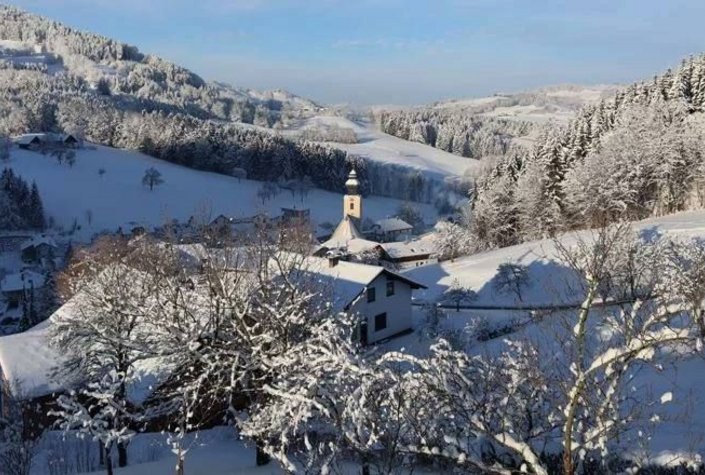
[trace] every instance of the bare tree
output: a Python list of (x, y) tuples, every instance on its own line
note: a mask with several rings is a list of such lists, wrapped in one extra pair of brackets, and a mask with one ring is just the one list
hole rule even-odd
[(529, 279), (527, 267), (523, 265), (514, 263), (503, 263), (498, 267), (497, 272), (494, 278), (494, 286), (496, 291), (500, 293), (513, 293), (519, 301), (522, 301), (522, 289), (529, 285)]
[(76, 152), (73, 150), (67, 150), (65, 154), (64, 161), (70, 166), (68, 167), (73, 167), (76, 161)]
[(246, 179), (247, 177), (247, 171), (242, 168), (236, 167), (232, 169), (231, 175), (236, 178), (237, 178), (239, 183), (243, 180), (241, 179)]
[(52, 151), (51, 152), (51, 156), (55, 157), (60, 165), (62, 164), (64, 160), (66, 155), (66, 151), (62, 148), (59, 148)]
[(458, 313), (460, 310), (460, 306), (464, 304), (468, 304), (477, 299), (477, 295), (475, 291), (465, 286), (458, 280), (454, 279), (449, 288), (443, 294), (442, 300), (446, 302), (450, 302), (454, 304)]
[[(584, 300), (576, 314), (566, 319), (565, 331), (559, 334), (565, 370), (553, 376), (564, 392), (563, 411), (560, 415), (563, 450), (563, 473), (572, 475), (590, 453), (597, 451), (605, 462), (613, 441), (632, 423), (638, 423), (638, 406), (631, 405), (631, 411), (625, 412), (627, 399), (634, 396), (626, 394), (625, 386), (629, 373), (637, 367), (650, 363), (658, 354), (658, 350), (680, 345), (694, 350), (696, 333), (692, 331), (694, 316), (688, 307), (678, 304), (677, 294), (662, 294), (659, 289), (671, 286), (668, 275), (672, 273), (681, 274), (680, 265), (664, 259), (664, 247), (661, 243), (645, 244), (637, 240), (628, 225), (620, 224), (599, 230), (587, 240), (581, 240), (571, 249), (557, 242), (560, 258), (580, 277)], [(621, 300), (625, 294), (632, 295), (632, 302), (597, 308), (599, 301)], [(607, 339), (595, 334), (594, 328), (603, 328), (611, 335)]]
[(163, 183), (164, 181), (160, 172), (154, 167), (151, 167), (146, 170), (144, 175), (142, 179), (142, 184), (149, 187), (150, 191), (152, 191), (154, 187), (159, 185)]

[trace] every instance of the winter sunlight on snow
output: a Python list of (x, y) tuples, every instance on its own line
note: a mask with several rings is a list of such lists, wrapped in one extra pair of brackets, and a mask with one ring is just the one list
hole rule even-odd
[(0, 475), (146, 474), (205, 475), (392, 475), (491, 474), (516, 475), (701, 474), (705, 472), (705, 57), (704, 7), (694, 0), (670, 2), (521, 2), (382, 0), (171, 1), (20, 0), (0, 7)]

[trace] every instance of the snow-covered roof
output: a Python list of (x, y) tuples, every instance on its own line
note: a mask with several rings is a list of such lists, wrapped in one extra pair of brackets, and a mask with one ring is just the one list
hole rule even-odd
[(44, 141), (47, 137), (47, 133), (32, 133), (30, 134), (25, 134), (13, 137), (13, 141), (18, 144), (27, 145), (31, 144), (35, 140)]
[(423, 284), (400, 274), (391, 271), (383, 267), (338, 260), (332, 263), (328, 258), (308, 257), (303, 262), (304, 273), (317, 276), (319, 283), (330, 287), (334, 297), (333, 306), (338, 310), (343, 310), (349, 305), (380, 275), (384, 274), (391, 278), (405, 282), (413, 288), (426, 288)]
[(21, 246), (21, 250), (27, 249), (31, 247), (38, 246), (42, 244), (48, 245), (52, 247), (57, 247), (55, 241), (51, 237), (44, 235), (36, 235), (23, 242)]
[(13, 136), (13, 141), (18, 144), (23, 145), (28, 145), (37, 140), (45, 142), (63, 142), (67, 140), (72, 135), (65, 134), (43, 133), (30, 133), (28, 134), (24, 134), (14, 137)]
[(233, 219), (222, 214), (220, 214), (210, 222), (211, 227), (212, 226), (219, 225), (226, 223), (230, 223), (234, 220)]
[(63, 389), (63, 384), (51, 377), (56, 365), (61, 362), (61, 356), (48, 345), (51, 320), (47, 320), (22, 333), (0, 337), (0, 371), (10, 387), (15, 396), (21, 399), (30, 399), (46, 395)]
[[(23, 332), (12, 335), (0, 337), (0, 373), (15, 396), (23, 400), (36, 398), (68, 389), (73, 383), (57, 371), (65, 360), (64, 356), (50, 344), (51, 330), (56, 321), (84, 311), (81, 306), (85, 299), (85, 295), (79, 292), (43, 322)], [(167, 377), (170, 369), (161, 358), (150, 358), (136, 363), (135, 370), (137, 376), (128, 387), (128, 395), (131, 401), (138, 403), (144, 400), (151, 394), (152, 388)]]
[(363, 235), (359, 230), (354, 220), (350, 216), (346, 215), (340, 222), (331, 236), (322, 246), (329, 249), (348, 248), (348, 245), (354, 240), (361, 240), (357, 243), (361, 245), (363, 240), (369, 243), (372, 241), (366, 241)]
[(381, 243), (380, 245), (389, 257), (395, 259), (418, 256), (426, 256), (434, 253), (434, 248), (428, 243), (424, 242), (418, 241)]
[(38, 273), (28, 270), (24, 270), (18, 273), (9, 274), (0, 281), (0, 290), (3, 292), (13, 292), (20, 291), (24, 289), (28, 289), (32, 286), (36, 289), (44, 287), (45, 277)]
[(376, 221), (375, 225), (379, 227), (382, 232), (388, 232), (411, 231), (414, 227), (400, 218), (393, 218), (388, 218)]

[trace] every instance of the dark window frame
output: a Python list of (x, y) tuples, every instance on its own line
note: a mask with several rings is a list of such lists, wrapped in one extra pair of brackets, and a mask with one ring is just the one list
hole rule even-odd
[(378, 332), (387, 329), (387, 312), (384, 312), (374, 316), (374, 324), (375, 332)]
[(352, 210), (356, 209), (355, 208), (355, 203), (352, 201), (350, 201), (349, 205), (349, 209)]
[(366, 291), (367, 297), (367, 303), (371, 303), (376, 301), (376, 288), (373, 286), (369, 286), (371, 287), (367, 287)]
[(386, 295), (387, 297), (394, 296), (395, 294), (395, 281), (390, 279), (386, 283)]

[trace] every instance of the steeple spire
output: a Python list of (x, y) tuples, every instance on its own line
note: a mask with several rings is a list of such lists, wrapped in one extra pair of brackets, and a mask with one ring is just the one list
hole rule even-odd
[(348, 195), (359, 195), (359, 182), (357, 176), (356, 169), (352, 168), (349, 174), (348, 179), (345, 183)]

